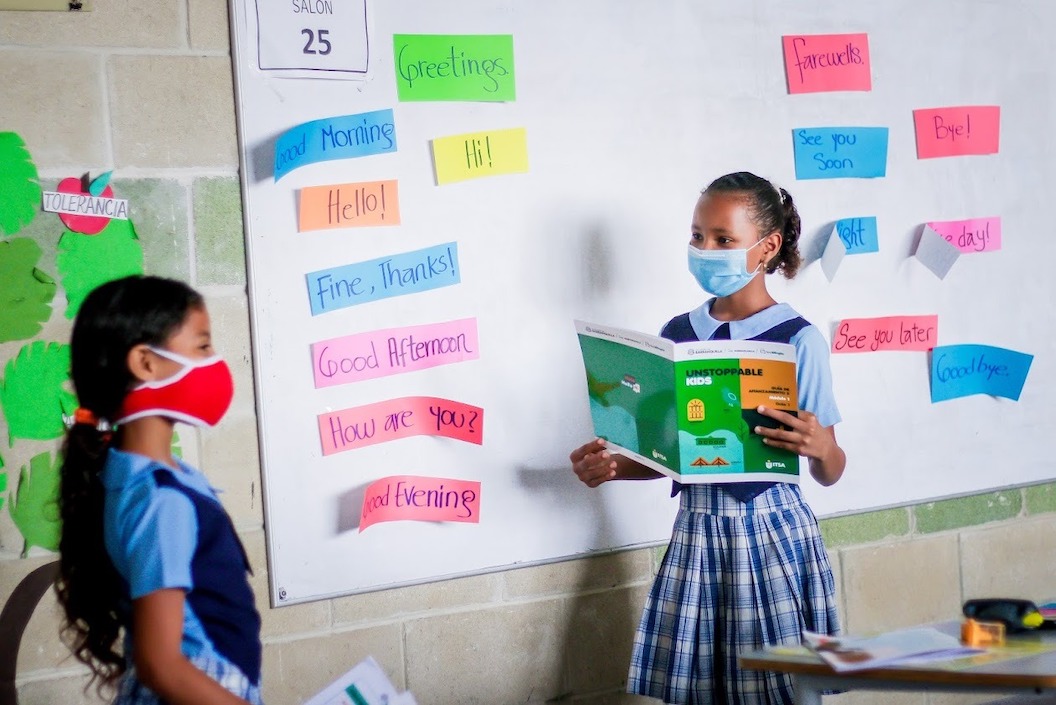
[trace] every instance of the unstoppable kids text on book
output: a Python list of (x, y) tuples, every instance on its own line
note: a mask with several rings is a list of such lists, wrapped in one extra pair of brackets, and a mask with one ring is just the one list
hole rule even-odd
[(674, 343), (660, 337), (576, 320), (576, 327), (585, 365), (590, 408), (595, 434), (608, 440), (610, 448), (683, 483), (742, 482), (763, 481), (798, 482), (800, 460), (795, 453), (765, 445), (753, 429), (757, 426), (778, 427), (774, 420), (757, 413), (760, 405), (795, 414), (798, 408), (795, 347), (788, 344), (734, 340)]

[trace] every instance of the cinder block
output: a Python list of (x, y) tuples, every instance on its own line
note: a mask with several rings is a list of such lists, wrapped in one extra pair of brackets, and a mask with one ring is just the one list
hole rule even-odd
[(109, 78), (115, 166), (120, 167), (221, 167), (234, 169), (237, 165), (237, 156), (231, 60), (225, 57), (165, 56), (112, 56), (109, 60)]
[[(105, 114), (102, 91), (103, 59), (97, 56), (18, 49), (0, 50), (0, 84), (3, 88), (3, 98), (0, 102), (0, 130), (17, 132), (23, 139), (38, 170), (60, 167), (75, 169), (105, 166), (111, 161), (106, 149)], [(14, 13), (6, 12), (0, 26), (0, 33), (6, 32), (8, 16), (22, 14), (42, 16), (53, 16), (59, 13)]]
[(995, 526), (960, 532), (961, 560), (965, 599), (998, 596), (1017, 597), (1039, 601), (1056, 597), (1056, 583), (1053, 579), (1053, 568), (1048, 558), (1056, 554), (1056, 515), (1047, 514), (1030, 519), (1022, 519)]
[(484, 574), (428, 583), (337, 598), (332, 601), (334, 625), (338, 627), (352, 625), (362, 622), (394, 619), (405, 615), (456, 609), (473, 606), (488, 606), (498, 601), (500, 592), (500, 576), (496, 574)]
[(129, 200), (129, 215), (142, 245), (145, 273), (188, 281), (190, 277), (188, 211), (187, 189), (177, 181), (169, 179), (116, 179), (112, 184), (115, 197)]
[(605, 554), (588, 558), (562, 561), (508, 571), (503, 574), (505, 599), (509, 599), (566, 594), (583, 591), (602, 589), (651, 581), (653, 576), (653, 549), (639, 549)]
[(841, 564), (846, 603), (846, 632), (855, 633), (889, 629), (932, 621), (960, 618), (961, 597), (957, 539), (956, 535), (943, 535), (876, 546), (848, 549), (841, 552)]
[(186, 46), (180, 18), (182, 1), (178, 0), (155, 0), (145, 3), (138, 0), (107, 0), (93, 3), (91, 12), (5, 12), (0, 27), (0, 44), (48, 47), (180, 48)]
[(824, 705), (927, 705), (927, 696), (923, 693), (880, 691), (854, 691), (837, 695), (823, 696)]
[(876, 542), (902, 536), (906, 536), (910, 533), (909, 508), (896, 508), (827, 519), (819, 522), (825, 545), (830, 548)]
[(220, 491), (220, 499), (237, 527), (259, 527), (263, 525), (263, 505), (261, 475), (257, 443), (257, 428), (254, 418), (236, 417), (226, 418), (214, 429), (204, 429), (201, 434), (201, 468), (215, 488)]
[(234, 418), (255, 418), (255, 402), (248, 300), (245, 294), (240, 293), (231, 295), (206, 295), (206, 305), (209, 312), (213, 345), (214, 349), (222, 355), (231, 369), (235, 385), (235, 396), (227, 416)]
[(84, 675), (64, 675), (21, 683), (18, 687), (18, 704), (23, 705), (102, 705), (113, 701), (104, 695), (109, 691), (103, 690), (104, 696), (99, 695), (94, 683), (86, 689), (89, 679), (86, 668)]
[[(264, 703), (299, 703), (304, 701), (368, 656), (373, 656), (395, 686), (400, 689), (404, 688), (402, 651), (398, 624), (334, 633), (328, 635), (269, 644), (265, 646), (262, 682)], [(419, 698), (420, 703), (438, 702)], [(444, 674), (448, 678), (453, 678), (453, 674)]]
[(188, 5), (190, 44), (193, 49), (228, 51), (230, 42), (228, 4), (222, 0), (188, 0)]
[(202, 285), (216, 284), (242, 285), (246, 283), (245, 243), (243, 231), (240, 184), (237, 177), (212, 177), (196, 179), (194, 186), (194, 222), (197, 269), (197, 282)]
[(931, 502), (914, 506), (913, 511), (916, 521), (916, 530), (921, 533), (929, 533), (1006, 520), (1018, 516), (1022, 510), (1023, 498), (1021, 491), (1017, 489), (999, 491)]
[(568, 645), (566, 650), (567, 688), (572, 694), (587, 693), (626, 686), (634, 636), (649, 590), (649, 586), (638, 586), (569, 598), (572, 620)]
[(548, 600), (485, 610), (411, 620), (405, 623), (406, 658), (408, 686), (420, 703), (458, 703), (462, 705), (500, 705), (506, 703), (542, 702), (561, 694), (563, 664), (572, 644), (570, 603), (566, 600)]

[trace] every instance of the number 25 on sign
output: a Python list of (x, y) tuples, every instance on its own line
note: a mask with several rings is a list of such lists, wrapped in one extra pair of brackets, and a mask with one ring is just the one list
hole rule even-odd
[(258, 31), (258, 65), (261, 70), (282, 77), (295, 77), (313, 76), (333, 78), (362, 79), (366, 77), (370, 67), (368, 25), (369, 0), (256, 0)]

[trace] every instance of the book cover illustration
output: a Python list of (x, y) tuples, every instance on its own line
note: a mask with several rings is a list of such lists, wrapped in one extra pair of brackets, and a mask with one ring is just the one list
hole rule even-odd
[(775, 427), (779, 424), (757, 412), (759, 404), (795, 414), (798, 408), (795, 355), (793, 345), (748, 341), (707, 341), (676, 344), (659, 337), (576, 320), (577, 332), (584, 362), (591, 416), (595, 434), (608, 440), (611, 448), (683, 483), (761, 481), (798, 482), (799, 459), (793, 452), (766, 446), (753, 430), (758, 425)]

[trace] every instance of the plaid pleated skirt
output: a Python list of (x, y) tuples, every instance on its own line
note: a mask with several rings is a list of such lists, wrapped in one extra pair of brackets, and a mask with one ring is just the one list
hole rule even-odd
[[(217, 653), (198, 655), (189, 659), (193, 665), (217, 682), (228, 691), (244, 699), (252, 705), (262, 705), (261, 693), (258, 685), (251, 682), (239, 667)], [(134, 667), (130, 664), (118, 684), (118, 694), (112, 705), (166, 705), (161, 698), (138, 679)]]
[(793, 703), (791, 680), (785, 675), (737, 668), (738, 654), (771, 645), (800, 643), (802, 629), (831, 634), (839, 631), (833, 577), (815, 517), (803, 500), (798, 485), (779, 483), (750, 501), (741, 502), (716, 485), (685, 485), (670, 544), (648, 599), (635, 638), (627, 691), (676, 704), (772, 705)]

